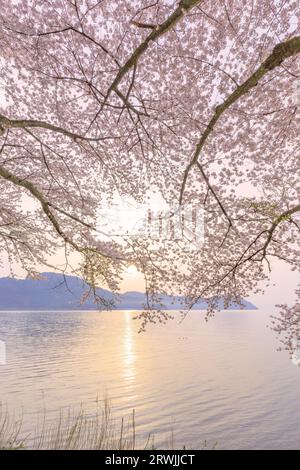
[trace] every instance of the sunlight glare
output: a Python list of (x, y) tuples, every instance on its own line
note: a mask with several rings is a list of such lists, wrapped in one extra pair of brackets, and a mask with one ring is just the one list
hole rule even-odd
[(137, 274), (138, 272), (137, 268), (135, 267), (137, 266), (131, 265), (127, 267), (126, 271), (128, 275), (133, 276)]

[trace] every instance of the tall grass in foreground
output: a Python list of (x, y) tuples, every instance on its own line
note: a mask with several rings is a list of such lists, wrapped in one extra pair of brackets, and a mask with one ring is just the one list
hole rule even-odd
[(0, 402), (0, 450), (7, 449), (15, 449), (23, 447), (23, 443), (20, 437), (22, 424), (22, 419), (16, 420), (10, 416), (7, 410), (2, 407)]
[[(49, 418), (45, 412), (42, 419), (38, 422), (35, 430), (32, 434), (24, 435), (22, 427), (23, 420), (20, 417), (17, 421), (9, 414), (7, 410), (0, 406), (0, 450), (22, 449), (51, 450), (82, 450), (86, 449), (97, 450), (122, 450), (155, 449), (155, 444), (154, 435), (150, 433), (146, 440), (136, 435), (135, 414), (134, 409), (129, 417), (117, 421), (112, 415), (111, 408), (107, 399), (102, 409), (97, 408), (95, 414), (88, 414), (82, 407), (78, 410), (61, 410), (57, 418)], [(164, 449), (175, 449), (173, 430), (167, 440), (167, 443)], [(206, 448), (206, 441), (199, 448)]]

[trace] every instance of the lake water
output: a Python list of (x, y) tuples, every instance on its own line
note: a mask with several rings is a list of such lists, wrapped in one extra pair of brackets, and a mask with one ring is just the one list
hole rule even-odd
[(284, 352), (277, 352), (278, 343), (273, 332), (266, 328), (271, 311), (222, 312), (206, 324), (202, 312), (192, 311), (182, 324), (178, 324), (179, 314), (167, 326), (151, 325), (146, 333), (138, 334), (139, 324), (133, 318), (136, 312), (125, 311), (105, 312), (0, 312), (0, 339), (6, 343), (7, 359), (6, 365), (0, 365), (0, 401), (16, 413), (23, 412), (26, 430), (36, 425), (36, 414), (47, 408), (48, 413), (56, 413), (61, 407), (78, 406), (83, 402), (86, 409), (93, 411), (97, 397), (101, 400), (106, 395), (110, 398), (115, 416), (127, 416), (134, 407), (136, 415), (137, 434), (146, 435), (154, 432), (156, 445), (164, 446), (170, 429), (174, 430), (176, 448), (185, 444), (190, 448), (199, 448), (204, 440), (220, 449), (300, 449), (300, 369), (292, 363)]

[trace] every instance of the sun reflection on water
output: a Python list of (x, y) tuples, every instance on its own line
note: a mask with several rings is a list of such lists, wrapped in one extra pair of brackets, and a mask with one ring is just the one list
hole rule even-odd
[(123, 370), (123, 377), (127, 380), (133, 380), (136, 375), (136, 355), (134, 335), (133, 329), (132, 312), (128, 310), (125, 314), (125, 327), (123, 349), (123, 361), (124, 365)]

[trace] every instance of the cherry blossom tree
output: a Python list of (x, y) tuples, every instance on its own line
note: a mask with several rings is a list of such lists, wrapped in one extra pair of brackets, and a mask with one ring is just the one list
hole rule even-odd
[[(202, 297), (209, 300), (208, 316), (217, 309), (220, 296), (228, 303), (258, 290), (268, 280), (273, 260), (280, 260), (299, 270), (300, 165), (299, 158), (300, 3), (295, 0), (220, 0), (135, 0), (0, 0), (1, 67), (0, 160), (0, 247), (12, 266), (20, 265), (31, 275), (36, 275), (37, 265), (49, 265), (50, 256), (63, 248), (65, 256), (64, 270), (68, 269), (70, 253), (79, 252), (81, 273), (93, 288), (101, 283), (116, 291), (125, 265), (134, 264), (144, 274), (147, 294), (147, 304), (141, 316), (143, 326), (148, 321), (164, 321), (169, 317), (165, 311), (154, 308), (163, 292), (185, 295), (188, 310)], [(160, 194), (168, 204), (196, 204), (204, 210), (205, 238), (198, 250), (189, 250), (189, 241), (166, 240), (159, 244), (152, 240), (124, 236), (121, 241), (108, 236), (97, 237), (96, 217), (99, 201), (116, 194), (132, 198), (138, 203), (144, 203), (149, 191)], [(294, 307), (283, 306), (276, 328), (290, 336), (290, 318), (295, 316)]]

